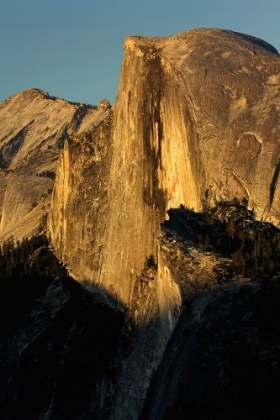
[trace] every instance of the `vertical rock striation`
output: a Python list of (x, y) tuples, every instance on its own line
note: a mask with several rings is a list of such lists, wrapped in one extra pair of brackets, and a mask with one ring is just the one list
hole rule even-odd
[(249, 36), (223, 30), (203, 29), (189, 31), (167, 38), (130, 37), (126, 39), (117, 100), (114, 106), (112, 121), (105, 118), (91, 135), (81, 135), (66, 142), (60, 161), (49, 219), (49, 228), (56, 254), (67, 264), (72, 275), (92, 289), (100, 288), (113, 306), (127, 312), (127, 328), (138, 327), (130, 353), (121, 361), (122, 367), (121, 387), (116, 392), (111, 418), (137, 418), (153, 368), (157, 367), (180, 312), (181, 296), (177, 285), (173, 282), (172, 275), (159, 251), (158, 266), (149, 267), (149, 261), (155, 260), (158, 253), (157, 237), (167, 209), (182, 204), (199, 211), (204, 204), (210, 205), (221, 199), (246, 198), (258, 217), (279, 223), (279, 196), (280, 113), (279, 88), (280, 59), (276, 50), (265, 42)]
[(107, 217), (107, 193), (112, 151), (111, 130), (112, 111), (108, 109), (103, 115), (102, 123), (96, 126), (93, 131), (72, 136), (66, 140), (59, 160), (57, 174), (52, 199), (52, 204), (49, 214), (49, 233), (58, 256), (68, 267), (75, 277), (93, 283), (101, 264), (101, 253), (104, 242), (104, 234)]
[(190, 155), (195, 155), (196, 133), (193, 120), (190, 116), (193, 110), (182, 106), (183, 100), (176, 78), (163, 62), (153, 40), (131, 37), (125, 41), (125, 56), (121, 73), (118, 97), (114, 109), (114, 151), (112, 159), (111, 180), (109, 192), (110, 208), (106, 230), (104, 260), (100, 280), (103, 285), (109, 286), (108, 282), (112, 283), (120, 299), (129, 305), (136, 280), (140, 275), (146, 260), (152, 254), (157, 256), (157, 244), (156, 239), (159, 233), (160, 223), (164, 220), (166, 209), (171, 206), (177, 206), (182, 203), (191, 205), (196, 208), (200, 207), (200, 183), (195, 183), (194, 170), (199, 171), (199, 162), (194, 159), (192, 167)]
[(245, 197), (259, 218), (264, 217), (271, 220), (279, 220), (278, 194), (278, 157), (280, 152), (279, 137), (279, 85), (278, 78), (280, 59), (275, 49), (264, 42), (244, 35), (222, 30), (203, 29), (190, 31), (165, 39), (157, 39), (141, 37), (129, 37), (124, 44), (125, 55), (121, 73), (119, 91), (114, 112), (114, 149), (111, 172), (111, 185), (109, 191), (110, 211), (107, 224), (103, 267), (100, 278), (102, 283), (112, 282), (122, 301), (129, 302), (136, 277), (140, 275), (145, 259), (149, 255), (156, 252), (156, 237), (166, 209), (184, 204), (198, 211), (205, 203), (213, 204), (216, 200)]

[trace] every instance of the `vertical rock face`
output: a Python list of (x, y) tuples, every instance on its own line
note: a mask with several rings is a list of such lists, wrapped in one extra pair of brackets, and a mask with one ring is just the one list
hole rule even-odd
[(205, 29), (188, 31), (167, 39), (153, 39), (137, 37), (129, 37), (124, 44), (125, 53), (114, 117), (114, 148), (112, 173), (113, 177), (110, 199), (112, 203), (108, 224), (106, 263), (101, 277), (104, 281), (114, 273), (124, 300), (128, 300), (130, 282), (124, 283), (130, 271), (138, 276), (146, 256), (155, 251), (154, 239), (167, 208), (184, 204), (199, 211), (205, 201), (213, 204), (215, 200), (246, 197), (258, 216), (279, 221), (278, 190), (278, 157), (280, 152), (279, 137), (279, 87), (278, 78), (280, 59), (275, 49), (262, 41), (240, 34), (227, 31)]
[[(264, 42), (248, 36), (220, 30), (204, 29), (189, 31), (167, 38), (128, 37), (124, 46), (125, 54), (121, 72), (118, 96), (114, 108), (91, 135), (81, 135), (66, 142), (60, 161), (49, 219), (49, 229), (56, 253), (69, 267), (70, 273), (89, 287), (100, 289), (114, 307), (127, 311), (127, 328), (136, 328), (130, 352), (122, 361), (121, 388), (117, 389), (111, 412), (111, 419), (137, 418), (153, 371), (157, 367), (180, 313), (181, 295), (163, 255), (158, 249), (157, 238), (167, 209), (182, 204), (199, 211), (205, 203), (210, 205), (221, 199), (246, 198), (258, 217), (279, 222), (279, 156), (280, 152), (279, 97), (279, 85), (280, 59), (276, 50)], [(149, 262), (156, 259), (159, 267), (149, 267)]]
[[(114, 149), (111, 172), (111, 187), (109, 191), (110, 209), (108, 216), (105, 245), (104, 262), (100, 278), (102, 284), (112, 282), (122, 300), (129, 304), (136, 279), (140, 275), (146, 260), (150, 254), (157, 255), (157, 245), (156, 238), (159, 233), (159, 227), (165, 216), (165, 212), (168, 206), (191, 202), (196, 208), (200, 204), (197, 184), (194, 182), (192, 170), (189, 163), (189, 155), (192, 142), (196, 135), (190, 118), (186, 118), (185, 111), (180, 105), (182, 98), (174, 96), (177, 91), (176, 81), (173, 83), (161, 62), (161, 58), (152, 41), (130, 38), (125, 42), (125, 56), (121, 74), (118, 96), (114, 112)], [(124, 280), (129, 276), (129, 281)]]
[[(227, 31), (205, 29), (186, 32), (174, 37), (168, 42), (163, 43), (160, 49), (163, 59), (173, 67), (173, 75), (180, 79), (180, 85), (185, 92), (185, 98), (189, 98), (189, 106), (185, 99), (183, 107), (193, 110), (195, 129), (198, 141), (197, 152), (200, 156), (199, 163), (202, 167), (200, 173), (202, 177), (195, 177), (195, 182), (201, 185), (204, 190), (200, 198), (208, 198), (246, 197), (254, 208), (258, 217), (274, 217), (279, 219), (279, 208), (276, 204), (277, 194), (271, 193), (272, 180), (278, 160), (279, 150), (279, 100), (278, 96), (279, 86), (277, 81), (279, 69), (279, 57), (274, 49), (263, 42), (249, 37)], [(193, 168), (193, 158), (190, 164)]]
[(49, 229), (56, 252), (77, 278), (93, 282), (94, 277), (99, 271), (101, 264), (100, 256), (104, 243), (104, 234), (107, 211), (107, 193), (112, 151), (111, 128), (112, 112), (109, 110), (104, 113), (102, 123), (93, 132), (80, 134), (71, 137), (65, 141), (63, 152), (60, 157), (49, 216)]

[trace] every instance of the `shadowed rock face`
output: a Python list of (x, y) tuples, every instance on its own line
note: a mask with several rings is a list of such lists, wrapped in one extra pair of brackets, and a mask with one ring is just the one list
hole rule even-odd
[(216, 419), (276, 419), (279, 412), (279, 406), (277, 390), (279, 386), (279, 368), (277, 361), (279, 357), (279, 334), (274, 329), (279, 317), (276, 300), (279, 296), (279, 280), (263, 285), (246, 283), (232, 284), (227, 288), (201, 293), (193, 303), (183, 310), (180, 319), (167, 347), (159, 369), (151, 387), (140, 420), (164, 420), (198, 418), (203, 420)]
[[(1, 388), (0, 405), (1, 418), (9, 419), (75, 419), (82, 418), (107, 419), (112, 403), (112, 389), (117, 384), (119, 360), (116, 348), (125, 315), (108, 307), (100, 295), (90, 293), (78, 283), (69, 277), (66, 271), (48, 248), (41, 246), (26, 259), (25, 263), (19, 262), (13, 269), (12, 276), (5, 278), (5, 271), (3, 267), (3, 258), (0, 256), (0, 301), (1, 307), (0, 330), (0, 384)], [(21, 265), (26, 266), (23, 271)]]

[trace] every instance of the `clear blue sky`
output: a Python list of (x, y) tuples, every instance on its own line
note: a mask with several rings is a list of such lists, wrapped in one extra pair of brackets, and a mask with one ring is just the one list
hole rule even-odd
[(0, 101), (15, 93), (31, 87), (36, 87), (48, 91), (50, 95), (61, 97), (71, 101), (95, 104), (105, 96), (112, 104), (115, 100), (123, 52), (122, 47), (125, 36), (132, 35), (168, 36), (189, 29), (201, 27), (211, 27), (228, 29), (249, 34), (264, 39), (280, 51), (280, 0), (120, 0), (0, 0)]

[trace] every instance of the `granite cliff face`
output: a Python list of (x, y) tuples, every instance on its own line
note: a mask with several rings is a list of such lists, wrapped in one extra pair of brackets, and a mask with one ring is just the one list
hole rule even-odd
[[(95, 182), (105, 183), (107, 208), (105, 219), (99, 215), (100, 198), (99, 203), (84, 191), (78, 199), (64, 183), (77, 177), (84, 171), (83, 160), (68, 165), (69, 144), (66, 144), (56, 185), (52, 217), (54, 247), (76, 276), (102, 286), (116, 296), (118, 301), (125, 305), (130, 305), (135, 283), (140, 276), (146, 260), (151, 254), (157, 255), (157, 239), (160, 223), (164, 220), (166, 209), (183, 204), (198, 211), (204, 204), (212, 205), (219, 199), (246, 198), (258, 218), (279, 222), (279, 155), (280, 151), (279, 100), (279, 87), (278, 78), (280, 59), (276, 50), (264, 42), (248, 36), (228, 31), (209, 29), (202, 29), (184, 32), (169, 38), (128, 37), (124, 45), (125, 53), (121, 73), (117, 100), (115, 104), (109, 138), (101, 134), (107, 128), (100, 128), (94, 138), (81, 142), (87, 147), (97, 149), (102, 146), (100, 166), (104, 158), (106, 170), (93, 178)], [(64, 217), (58, 222), (56, 209), (62, 202), (68, 213), (67, 222)], [(67, 241), (74, 241), (75, 247), (64, 252)], [(97, 212), (94, 217), (97, 227), (93, 229), (91, 211)], [(72, 157), (78, 153), (78, 146), (72, 146)], [(97, 162), (94, 150), (88, 161)], [(75, 219), (76, 235), (72, 233), (72, 224)], [(89, 183), (87, 175), (82, 182)], [(81, 275), (81, 265), (86, 269)], [(111, 147), (110, 156), (105, 153)], [(76, 264), (77, 259), (85, 262)], [(74, 214), (79, 214), (79, 222)], [(92, 266), (93, 259), (98, 262)]]
[[(6, 191), (2, 196), (2, 239), (7, 238), (14, 231), (19, 238), (32, 233), (38, 225), (43, 205), (49, 204), (47, 233), (51, 240), (53, 251), (72, 277), (80, 282), (79, 293), (87, 303), (91, 296), (97, 296), (120, 316), (124, 323), (120, 322), (112, 359), (106, 361), (109, 378), (101, 375), (91, 387), (92, 398), (87, 411), (69, 418), (86, 418), (94, 413), (97, 418), (105, 418), (101, 403), (107, 400), (106, 419), (138, 419), (145, 400), (153, 402), (153, 408), (145, 406), (143, 413), (152, 418), (169, 418), (182, 379), (179, 374), (172, 383), (166, 382), (156, 396), (153, 389), (146, 395), (155, 372), (159, 368), (154, 384), (173, 369), (167, 355), (172, 354), (184, 359), (185, 347), (181, 353), (166, 347), (168, 342), (178, 347), (181, 335), (195, 324), (200, 312), (207, 315), (207, 304), (218, 307), (220, 271), (225, 262), (222, 257), (210, 256), (182, 242), (179, 231), (184, 229), (182, 222), (171, 236), (161, 238), (161, 225), (167, 217), (166, 211), (181, 204), (198, 212), (205, 206), (212, 206), (221, 200), (245, 199), (257, 217), (278, 224), (280, 219), (279, 160), (280, 149), (279, 90), (280, 59), (276, 50), (265, 42), (249, 36), (224, 30), (203, 29), (189, 31), (167, 38), (130, 37), (126, 39), (117, 100), (112, 109), (104, 99), (97, 110), (59, 100), (53, 101), (44, 91), (32, 90), (14, 96), (1, 104), (7, 129), (2, 138), (1, 154), (2, 169), (1, 182)], [(237, 281), (221, 287), (222, 301), (228, 309), (234, 299), (239, 299), (242, 288)], [(56, 391), (52, 388), (41, 418), (51, 419), (57, 416), (52, 404)], [(65, 286), (56, 310), (59, 315), (69, 297)], [(24, 116), (19, 130), (9, 129), (19, 114)], [(194, 334), (185, 346), (198, 345), (199, 335)], [(168, 386), (173, 395), (162, 405)], [(249, 285), (249, 296), (253, 295), (260, 287)], [(200, 296), (208, 287), (210, 293), (199, 302)], [(56, 176), (52, 194), (42, 195), (52, 189), (54, 172)], [(46, 301), (56, 294), (50, 288)], [(200, 330), (205, 332), (208, 328), (206, 320)], [(27, 199), (20, 198), (27, 195), (25, 188), (32, 192)], [(75, 314), (72, 328), (76, 339)], [(192, 365), (191, 356), (184, 366)], [(179, 416), (184, 407), (180, 405), (178, 409)], [(220, 316), (227, 317), (227, 309)], [(20, 181), (23, 175), (25, 181), (24, 186)], [(110, 377), (112, 365), (115, 374)]]
[[(182, 296), (162, 253), (157, 240), (167, 209), (182, 204), (198, 211), (205, 205), (214, 205), (216, 201), (237, 198), (246, 199), (258, 218), (279, 222), (278, 162), (280, 149), (279, 141), (279, 88), (278, 77), (280, 61), (277, 51), (266, 43), (249, 36), (221, 30), (204, 29), (188, 31), (169, 38), (128, 37), (124, 45), (124, 56), (117, 99), (110, 119), (103, 122), (91, 137), (72, 138), (65, 145), (60, 162), (49, 220), (49, 228), (55, 252), (68, 266), (71, 275), (92, 290), (101, 290), (108, 302), (114, 307), (127, 312), (128, 321), (141, 327), (135, 338), (133, 349), (123, 364), (121, 380), (123, 386), (118, 390), (115, 404), (112, 408), (111, 418), (137, 418), (152, 372), (159, 364), (164, 350), (179, 317)], [(148, 263), (153, 257), (159, 266), (149, 271)], [(138, 360), (148, 347), (150, 351), (141, 364)], [(153, 338), (147, 332), (148, 325)]]
[(78, 278), (86, 280), (93, 280), (93, 275), (98, 272), (101, 264), (100, 256), (104, 241), (104, 234), (106, 226), (108, 182), (112, 153), (112, 112), (109, 108), (105, 113), (101, 124), (97, 125), (91, 133), (85, 133), (70, 137), (65, 141), (64, 148), (59, 160), (48, 223), (51, 237), (58, 256)]

